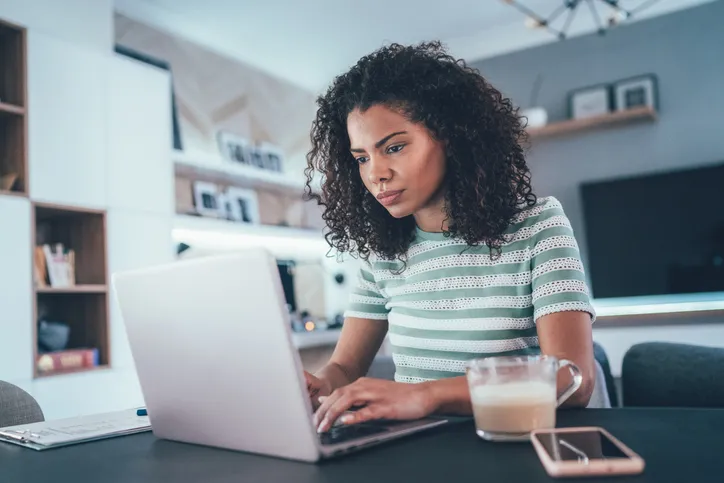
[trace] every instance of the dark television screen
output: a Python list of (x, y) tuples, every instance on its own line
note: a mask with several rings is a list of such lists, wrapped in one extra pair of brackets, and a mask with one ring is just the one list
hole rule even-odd
[(581, 185), (588, 258), (588, 269), (594, 298), (625, 297), (724, 291), (724, 163), (693, 169)]

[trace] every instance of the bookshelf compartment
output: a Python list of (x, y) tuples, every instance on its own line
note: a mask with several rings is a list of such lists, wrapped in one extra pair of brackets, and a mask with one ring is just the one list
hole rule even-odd
[[(106, 293), (37, 293), (37, 320), (64, 324), (70, 327), (66, 347), (60, 352), (42, 352), (38, 344), (38, 337), (36, 334), (35, 361), (35, 377), (98, 369), (109, 365), (109, 338), (107, 321), (108, 317), (108, 308), (107, 297)], [(38, 366), (42, 364), (41, 359), (44, 355), (48, 355), (75, 352), (81, 349), (97, 349), (97, 365), (78, 367), (72, 367), (68, 369), (52, 371), (41, 371)], [(77, 353), (70, 356), (77, 357)], [(39, 328), (36, 333), (40, 332)]]
[(25, 106), (26, 74), (25, 35), (25, 29), (0, 20), (0, 102), (7, 104), (23, 107)]
[(0, 20), (0, 194), (7, 194), (24, 195), (28, 190), (27, 148), (26, 97), (26, 36), (25, 29)]
[[(104, 212), (48, 205), (35, 204), (35, 246), (62, 244), (64, 248), (74, 251), (75, 255), (74, 268), (76, 285), (106, 285), (107, 280), (105, 231), (106, 221)], [(41, 287), (36, 276), (36, 286)]]
[(27, 181), (25, 131), (25, 118), (22, 116), (0, 112), (0, 192), (23, 193), (27, 192)]

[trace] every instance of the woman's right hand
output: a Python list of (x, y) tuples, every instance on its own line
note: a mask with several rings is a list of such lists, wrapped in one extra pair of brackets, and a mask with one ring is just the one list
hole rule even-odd
[(332, 391), (329, 382), (323, 379), (321, 379), (313, 375), (306, 371), (304, 371), (307, 387), (313, 408), (315, 412), (320, 405), (319, 397), (326, 397), (330, 395)]

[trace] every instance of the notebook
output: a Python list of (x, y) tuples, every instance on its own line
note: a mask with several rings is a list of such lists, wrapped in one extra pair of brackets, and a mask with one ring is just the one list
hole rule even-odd
[(0, 428), (0, 441), (15, 444), (36, 450), (43, 450), (103, 439), (133, 434), (152, 430), (148, 416), (137, 416), (137, 409), (121, 411), (48, 421)]

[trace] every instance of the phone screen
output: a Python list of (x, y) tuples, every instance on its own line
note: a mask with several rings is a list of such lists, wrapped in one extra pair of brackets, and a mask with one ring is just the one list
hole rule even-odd
[(587, 431), (578, 432), (556, 433), (544, 433), (535, 435), (553, 461), (578, 461), (582, 463), (586, 463), (592, 460), (623, 458), (629, 457), (603, 433), (595, 430)]

